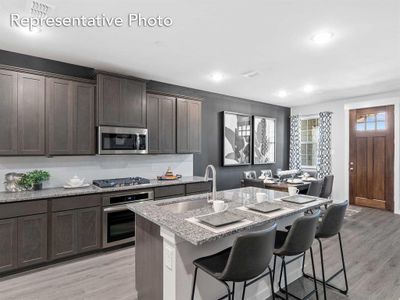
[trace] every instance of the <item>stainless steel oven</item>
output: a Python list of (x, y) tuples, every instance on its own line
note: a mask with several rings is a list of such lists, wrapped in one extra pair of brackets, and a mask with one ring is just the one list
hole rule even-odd
[(127, 204), (138, 202), (153, 200), (154, 198), (154, 194), (153, 190), (141, 190), (139, 191), (129, 191), (121, 193), (110, 194), (103, 197), (103, 247), (109, 247), (134, 241), (135, 239), (135, 214), (127, 208)]
[(134, 128), (112, 127), (100, 126), (98, 129), (98, 154), (148, 154), (148, 133), (147, 129), (141, 128)]

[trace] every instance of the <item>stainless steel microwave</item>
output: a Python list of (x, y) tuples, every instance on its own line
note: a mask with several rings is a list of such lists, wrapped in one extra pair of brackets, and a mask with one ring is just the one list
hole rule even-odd
[(124, 154), (148, 154), (148, 130), (141, 128), (130, 128), (116, 127), (100, 126), (98, 129), (98, 154), (102, 155), (117, 154), (123, 155)]

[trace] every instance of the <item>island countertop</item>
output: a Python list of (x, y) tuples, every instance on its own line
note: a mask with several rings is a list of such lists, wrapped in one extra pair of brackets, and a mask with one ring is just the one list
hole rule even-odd
[[(241, 226), (228, 226), (228, 230), (215, 232), (193, 223), (186, 220), (194, 217), (213, 213), (213, 209), (211, 205), (206, 203), (208, 194), (196, 195), (157, 201), (150, 201), (134, 204), (127, 205), (129, 209), (144, 218), (159, 226), (167, 229), (182, 239), (187, 241), (196, 246), (212, 241), (243, 231), (267, 224), (291, 215), (301, 213), (313, 208), (317, 208), (325, 204), (331, 203), (332, 200), (321, 198), (309, 203), (300, 205), (282, 201), (278, 199), (289, 195), (288, 193), (271, 190), (252, 187), (247, 187), (217, 192), (217, 199), (225, 201), (228, 205), (228, 210), (242, 216), (252, 223)], [(276, 214), (263, 214), (239, 209), (248, 204), (256, 203), (256, 193), (266, 193), (266, 199), (282, 206), (282, 213)], [(184, 204), (191, 201), (204, 202), (196, 209), (192, 209), (185, 211), (180, 211), (178, 206), (173, 204)]]

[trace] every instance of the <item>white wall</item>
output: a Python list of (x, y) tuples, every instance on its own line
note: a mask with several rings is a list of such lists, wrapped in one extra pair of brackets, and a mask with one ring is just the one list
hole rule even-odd
[[(317, 114), (323, 111), (328, 111), (333, 112), (332, 121), (332, 170), (335, 177), (333, 192), (333, 198), (338, 201), (348, 199), (348, 158), (349, 144), (348, 139), (349, 135), (348, 130), (349, 123), (348, 116), (349, 109), (377, 106), (382, 105), (395, 104), (395, 136), (398, 137), (400, 129), (399, 124), (399, 117), (400, 91), (395, 91), (379, 94), (338, 100), (305, 106), (292, 107), (291, 112), (292, 115), (300, 115)], [(399, 173), (400, 171), (398, 158), (399, 154), (398, 139), (396, 137), (395, 146), (397, 161), (395, 157), (395, 189), (399, 186)], [(399, 200), (399, 191), (395, 190), (394, 198), (395, 200), (395, 211), (399, 212), (400, 205)]]
[[(9, 172), (26, 172), (33, 169), (44, 169), (50, 172), (51, 178), (49, 182), (45, 184), (45, 187), (59, 187), (63, 185), (67, 179), (75, 175), (86, 178), (89, 183), (94, 179), (115, 178), (119, 177), (138, 176), (145, 177), (150, 179), (163, 174), (169, 166), (176, 173), (185, 176), (193, 176), (193, 154), (187, 154), (183, 155), (148, 155), (106, 156), (87, 156), (65, 157), (55, 157), (51, 158), (41, 157), (0, 157), (0, 180), (3, 180), (5, 174)], [(0, 191), (4, 191), (4, 185), (0, 184)]]

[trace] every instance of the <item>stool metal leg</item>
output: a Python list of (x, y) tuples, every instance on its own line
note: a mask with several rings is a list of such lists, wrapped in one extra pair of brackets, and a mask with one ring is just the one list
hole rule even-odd
[[(342, 242), (340, 233), (338, 233), (339, 244), (342, 263), (342, 269), (339, 270), (326, 280), (325, 275), (325, 271), (323, 259), (323, 252), (322, 241), (318, 238), (321, 258), (322, 280), (317, 278), (316, 277), (317, 282), (321, 283), (323, 286), (325, 291), (327, 286), (328, 287), (332, 288), (338, 291), (343, 294), (347, 295), (348, 291), (348, 282), (347, 278), (346, 267), (344, 257)], [(343, 272), (345, 284), (345, 288), (344, 290), (330, 283), (331, 280), (339, 275), (342, 271)], [(309, 279), (314, 279), (311, 275), (306, 273), (303, 267), (303, 276)], [(326, 292), (324, 292), (324, 298), (327, 299), (326, 296)]]
[(288, 288), (287, 279), (287, 275), (286, 262), (284, 258), (283, 260), (284, 272), (285, 288), (286, 300), (289, 300)]
[(315, 269), (313, 253), (312, 247), (310, 247), (310, 252), (312, 265), (314, 281), (314, 285), (316, 297), (317, 300), (319, 300), (319, 298), (317, 284)]
[(193, 281), (192, 291), (191, 300), (194, 300), (195, 290), (195, 288), (197, 276), (198, 267), (195, 267), (195, 269)]
[[(323, 250), (322, 245), (321, 239), (317, 239), (319, 244), (320, 253), (320, 257), (322, 273), (322, 281), (323, 289), (324, 299), (327, 300), (326, 287), (325, 273), (324, 264)], [(314, 277), (315, 278), (315, 274)], [(313, 280), (315, 281), (315, 279)]]
[(346, 267), (344, 257), (343, 248), (342, 243), (341, 234), (339, 231), (338, 236), (340, 247), (341, 256), (342, 262), (342, 266), (344, 275), (345, 283), (345, 290), (340, 290), (342, 293), (347, 294), (349, 288), (348, 287), (348, 282), (347, 278)]
[(246, 281), (244, 281), (242, 295), (242, 300), (246, 299), (245, 298), (246, 283)]
[(233, 282), (232, 285), (232, 299), (236, 298), (235, 297), (235, 282)]
[(231, 293), (229, 285), (224, 281), (219, 281), (225, 285), (228, 293), (228, 300), (232, 300), (231, 295)]
[[(270, 267), (268, 265), (269, 275), (270, 280), (271, 288), (272, 299), (275, 300), (274, 285), (274, 283), (272, 271)], [(244, 299), (245, 298), (241, 299), (244, 300)]]

